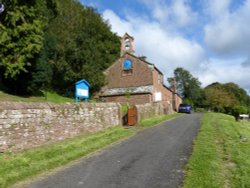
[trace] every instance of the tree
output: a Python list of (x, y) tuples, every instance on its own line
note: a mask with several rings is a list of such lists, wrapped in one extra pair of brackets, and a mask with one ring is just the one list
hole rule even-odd
[(0, 42), (0, 85), (6, 85), (11, 93), (20, 94), (26, 94), (33, 93), (41, 89), (53, 89), (66, 96), (73, 96), (75, 82), (81, 79), (87, 79), (91, 84), (92, 91), (97, 91), (105, 82), (103, 71), (115, 61), (119, 56), (119, 51), (120, 43), (119, 38), (116, 34), (112, 33), (109, 25), (93, 8), (85, 7), (76, 0), (35, 0), (31, 1), (11, 0), (3, 0), (6, 9), (0, 15)]
[(215, 111), (230, 114), (234, 114), (232, 115), (239, 113), (244, 109), (249, 109), (249, 97), (245, 91), (236, 84), (232, 83), (230, 83), (222, 84), (217, 82), (212, 84), (211, 84), (204, 88), (205, 93), (208, 104), (209, 104), (209, 108)]
[(186, 103), (188, 103), (196, 107), (198, 106), (202, 106), (204, 100), (204, 96), (202, 91), (201, 84), (198, 79), (193, 77), (190, 72), (186, 70), (183, 68), (176, 68), (174, 71), (175, 78), (177, 85), (177, 92), (183, 97), (183, 101)]
[(45, 26), (45, 18), (42, 12), (44, 4), (42, 0), (27, 1), (17, 0), (3, 0), (3, 4), (5, 5), (6, 9), (0, 16), (0, 42), (0, 68), (4, 73), (5, 78), (16, 78), (20, 73), (29, 71), (26, 69), (33, 64), (35, 56), (40, 53), (43, 45), (43, 30)]
[(120, 38), (110, 31), (110, 27), (94, 9), (89, 7), (83, 7), (79, 2), (70, 0), (62, 0), (57, 5), (58, 16), (49, 24), (48, 33), (55, 38), (56, 44), (54, 51), (54, 56), (51, 60), (54, 62), (53, 67), (53, 81), (52, 86), (59, 92), (65, 95), (72, 96), (74, 91), (74, 84), (77, 80), (84, 79), (88, 80), (91, 85), (91, 90), (94, 92), (99, 90), (104, 84), (105, 78), (103, 74), (103, 71), (114, 62), (119, 56)]

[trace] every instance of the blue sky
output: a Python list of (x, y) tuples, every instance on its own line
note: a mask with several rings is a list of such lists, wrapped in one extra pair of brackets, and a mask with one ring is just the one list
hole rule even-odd
[(232, 82), (236, 83), (250, 92), (250, 4), (250, 0), (122, 0), (79, 0), (84, 5), (94, 7), (103, 16), (104, 20), (108, 20), (113, 32), (121, 36), (126, 32), (135, 37), (135, 55), (147, 55), (147, 60), (151, 63), (155, 64), (165, 75), (165, 81), (168, 77), (173, 76), (173, 70), (178, 67), (182, 67), (190, 71), (192, 75), (196, 77), (202, 82), (202, 87), (215, 82), (222, 82), (220, 83)]

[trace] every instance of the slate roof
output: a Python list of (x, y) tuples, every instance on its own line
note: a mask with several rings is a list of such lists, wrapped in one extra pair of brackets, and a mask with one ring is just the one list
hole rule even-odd
[(152, 93), (153, 91), (153, 85), (149, 85), (147, 86), (132, 87), (122, 88), (116, 88), (106, 89), (102, 94), (102, 96), (106, 96), (123, 95), (128, 93), (133, 94), (139, 94)]

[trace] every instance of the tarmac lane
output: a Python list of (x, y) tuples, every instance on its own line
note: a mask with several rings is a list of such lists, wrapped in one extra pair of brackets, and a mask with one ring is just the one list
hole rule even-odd
[(184, 176), (184, 168), (192, 151), (192, 144), (200, 128), (202, 114), (196, 113), (188, 114), (165, 122), (158, 126), (153, 127), (140, 132), (136, 135), (120, 143), (107, 148), (89, 158), (85, 158), (76, 163), (46, 177), (36, 180), (25, 186), (28, 188), (178, 188), (182, 183)]

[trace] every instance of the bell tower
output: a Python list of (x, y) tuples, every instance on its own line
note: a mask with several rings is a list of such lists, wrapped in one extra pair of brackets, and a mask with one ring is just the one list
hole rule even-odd
[(131, 54), (134, 54), (134, 38), (128, 34), (126, 32), (123, 37), (121, 39), (121, 53), (120, 55), (122, 56), (127, 52)]

